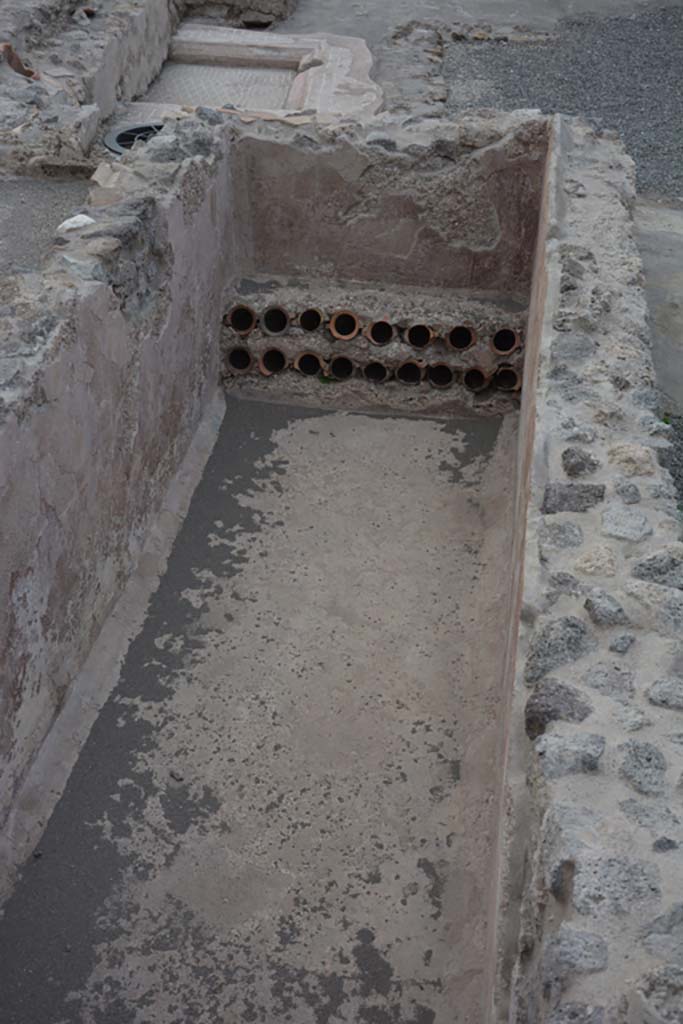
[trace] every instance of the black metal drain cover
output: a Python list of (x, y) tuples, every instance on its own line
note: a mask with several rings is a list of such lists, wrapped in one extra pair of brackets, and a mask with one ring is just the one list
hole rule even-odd
[(120, 154), (131, 149), (136, 142), (141, 141), (145, 142), (160, 132), (164, 127), (163, 123), (149, 123), (129, 126), (123, 128), (119, 128), (107, 134), (104, 139), (104, 144), (110, 151)]

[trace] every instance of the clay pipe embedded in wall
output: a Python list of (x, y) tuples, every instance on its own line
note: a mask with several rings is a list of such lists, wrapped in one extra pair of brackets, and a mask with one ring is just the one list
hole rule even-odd
[(427, 347), (432, 340), (434, 333), (430, 327), (421, 323), (416, 323), (409, 326), (404, 333), (405, 340), (413, 347), (417, 349), (423, 349)]
[(516, 368), (508, 365), (501, 365), (496, 371), (493, 378), (493, 385), (500, 390), (511, 392), (518, 391), (521, 387), (522, 382), (520, 374)]
[(356, 314), (348, 310), (338, 310), (332, 314), (329, 323), (329, 328), (331, 333), (336, 340), (347, 341), (352, 340), (358, 333), (360, 329), (360, 322)]
[(384, 346), (392, 341), (394, 334), (394, 329), (391, 323), (385, 319), (374, 321), (368, 325), (364, 333), (367, 338), (374, 344), (378, 346)]
[(319, 329), (323, 322), (324, 318), (322, 311), (316, 308), (308, 308), (300, 313), (298, 320), (299, 326), (305, 331), (309, 333), (313, 332)]
[(254, 310), (249, 306), (242, 304), (236, 304), (228, 311), (223, 318), (224, 325), (231, 328), (240, 335), (245, 336), (251, 332), (257, 325), (257, 316)]
[(390, 370), (382, 363), (378, 361), (373, 361), (366, 364), (363, 369), (363, 374), (366, 379), (373, 383), (383, 383), (390, 377)]
[(294, 368), (305, 376), (316, 376), (320, 374), (324, 367), (321, 359), (315, 352), (305, 351), (298, 354), (294, 361)]
[(476, 340), (476, 332), (469, 325), (461, 324), (454, 327), (449, 331), (446, 337), (448, 343), (451, 348), (457, 351), (464, 351), (472, 347)]
[(401, 383), (411, 385), (419, 384), (423, 377), (424, 369), (422, 365), (413, 360), (407, 360), (400, 365), (396, 371), (396, 377)]
[(439, 389), (446, 389), (452, 386), (454, 378), (454, 372), (449, 366), (443, 363), (429, 365), (427, 368), (427, 378), (432, 386)]
[(340, 381), (348, 379), (353, 376), (355, 367), (353, 363), (348, 357), (342, 356), (336, 356), (329, 362), (329, 374), (335, 379)]
[(463, 383), (466, 388), (473, 392), (479, 392), (484, 390), (489, 384), (490, 375), (479, 367), (471, 367), (464, 372), (463, 377)]
[(506, 355), (516, 350), (519, 346), (520, 342), (518, 334), (513, 330), (509, 328), (504, 328), (497, 331), (493, 336), (490, 342), (490, 346), (497, 355)]
[(270, 376), (278, 373), (285, 369), (287, 365), (287, 360), (285, 354), (279, 348), (270, 348), (263, 353), (259, 360), (259, 371), (265, 376)]
[(252, 356), (248, 349), (241, 347), (235, 347), (228, 352), (227, 357), (228, 366), (231, 372), (235, 374), (242, 374), (246, 373), (251, 369), (253, 362)]
[(274, 336), (284, 334), (288, 329), (290, 322), (290, 316), (286, 309), (277, 305), (272, 305), (265, 310), (261, 319), (261, 325), (264, 332), (269, 335)]

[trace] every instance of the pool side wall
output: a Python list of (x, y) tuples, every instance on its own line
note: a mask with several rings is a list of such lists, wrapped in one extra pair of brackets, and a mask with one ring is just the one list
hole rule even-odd
[(220, 380), (218, 336), (224, 289), (233, 276), (236, 244), (230, 230), (232, 191), (229, 160), (188, 157), (180, 166), (158, 165), (156, 189), (121, 164), (106, 187), (95, 188), (96, 222), (65, 242), (38, 283), (34, 274), (13, 277), (16, 315), (3, 320), (3, 377), (0, 388), (0, 517), (3, 524), (0, 624), (2, 679), (0, 686), (0, 822), (5, 817), (20, 782), (45, 737), (93, 643), (139, 557), (147, 533), (207, 406), (215, 399)]
[(681, 519), (666, 462), (668, 425), (659, 417), (639, 256), (633, 234), (634, 168), (615, 135), (596, 132), (574, 119), (554, 118), (531, 306), (520, 435), (516, 528), (519, 557), (509, 638), (510, 710), (498, 896), (498, 977), (491, 1019), (512, 1024), (587, 1022), (594, 1024), (649, 1024), (673, 1020), (683, 992), (680, 934), (683, 870), (681, 814), (683, 694), (680, 641), (683, 619)]

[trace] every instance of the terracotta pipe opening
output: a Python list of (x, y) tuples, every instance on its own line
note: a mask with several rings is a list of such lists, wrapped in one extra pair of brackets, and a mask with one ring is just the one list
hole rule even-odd
[(448, 341), (451, 347), (456, 350), (461, 351), (465, 350), (471, 347), (474, 342), (474, 333), (470, 328), (464, 325), (457, 325), (448, 333)]
[(415, 348), (422, 349), (426, 347), (430, 342), (432, 338), (432, 332), (430, 328), (423, 324), (413, 324), (406, 330), (406, 339), (409, 344)]
[(321, 325), (323, 320), (323, 316), (320, 310), (313, 308), (302, 311), (299, 317), (299, 324), (304, 331), (309, 332), (315, 332)]
[(363, 372), (366, 379), (374, 383), (381, 383), (387, 380), (389, 376), (389, 372), (386, 366), (379, 362), (375, 361), (369, 363), (364, 367)]
[(287, 360), (283, 352), (280, 349), (272, 348), (265, 351), (259, 362), (259, 368), (263, 374), (267, 376), (279, 373), (286, 367)]
[(422, 369), (415, 361), (406, 361), (397, 368), (396, 375), (398, 380), (405, 384), (414, 385), (420, 383), (423, 373)]
[(493, 349), (496, 353), (503, 354), (509, 353), (516, 348), (518, 343), (516, 333), (510, 329), (505, 328), (496, 332), (491, 343)]
[(521, 379), (520, 375), (516, 369), (510, 366), (500, 366), (494, 376), (494, 385), (499, 389), (505, 391), (514, 391), (519, 389), (521, 385)]
[(474, 367), (465, 371), (463, 378), (463, 383), (467, 389), (476, 392), (484, 390), (488, 384), (488, 376), (479, 368)]
[(230, 350), (228, 354), (228, 363), (231, 370), (235, 373), (245, 373), (252, 367), (252, 356), (248, 349), (241, 347), (237, 347)]
[(262, 325), (265, 332), (271, 335), (278, 335), (284, 333), (287, 329), (289, 325), (290, 319), (289, 315), (285, 309), (279, 306), (270, 306), (264, 313), (262, 317)]
[(448, 388), (452, 386), (454, 378), (453, 370), (445, 364), (430, 365), (427, 369), (427, 376), (431, 385), (437, 388)]
[(360, 329), (360, 323), (357, 316), (353, 312), (346, 310), (341, 310), (334, 313), (330, 320), (330, 330), (333, 336), (339, 340), (351, 340), (357, 335)]
[(333, 377), (338, 380), (345, 380), (349, 378), (353, 375), (354, 365), (351, 360), (343, 356), (337, 356), (330, 361), (329, 368), (330, 372)]
[(372, 323), (368, 330), (368, 338), (375, 344), (381, 346), (388, 344), (392, 340), (394, 332), (393, 326), (387, 321), (383, 320), (379, 320)]
[(244, 305), (236, 305), (224, 316), (224, 325), (232, 328), (236, 333), (243, 334), (248, 334), (256, 327), (257, 321), (257, 316), (255, 312), (251, 307)]
[(303, 352), (297, 356), (294, 362), (294, 367), (301, 373), (306, 376), (316, 376), (321, 372), (322, 368), (321, 360), (317, 354), (312, 352)]

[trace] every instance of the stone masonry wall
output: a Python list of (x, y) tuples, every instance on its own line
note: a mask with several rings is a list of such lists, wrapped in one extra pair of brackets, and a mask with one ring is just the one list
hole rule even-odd
[(16, 72), (7, 60), (8, 50), (0, 50), (0, 163), (1, 169), (23, 173), (55, 169), (92, 170), (87, 159), (101, 123), (113, 113), (118, 102), (141, 96), (158, 73), (167, 55), (170, 38), (179, 19), (175, 6), (167, 0), (146, 0), (142, 4), (133, 0), (104, 0), (96, 5), (94, 16), (88, 17), (78, 5), (51, 1), (44, 4), (10, 5), (0, 17), (0, 44), (10, 44), (33, 77)]
[(14, 275), (3, 280), (0, 371), (0, 520), (4, 526), (0, 567), (0, 820), (138, 557), (145, 535), (219, 380), (218, 330), (224, 287), (231, 278), (235, 247), (230, 234), (231, 183), (228, 160), (213, 154), (210, 131), (195, 124), (191, 147), (184, 151), (181, 131), (171, 154), (158, 147), (155, 162), (143, 163), (139, 175), (134, 158), (99, 172), (91, 223), (61, 236), (62, 247), (44, 274)]
[[(574, 122), (556, 119), (555, 144), (559, 149), (548, 183), (547, 239), (543, 264), (547, 293), (536, 383), (535, 414), (522, 432), (521, 449), (532, 456), (519, 648), (508, 772), (508, 813), (501, 901), (499, 1019), (524, 1024), (679, 1024), (683, 1019), (683, 550), (680, 517), (670, 476), (660, 465), (669, 427), (658, 417), (639, 259), (633, 237), (634, 171), (617, 140)], [(523, 888), (516, 966), (509, 977), (510, 935), (506, 932), (520, 884)]]

